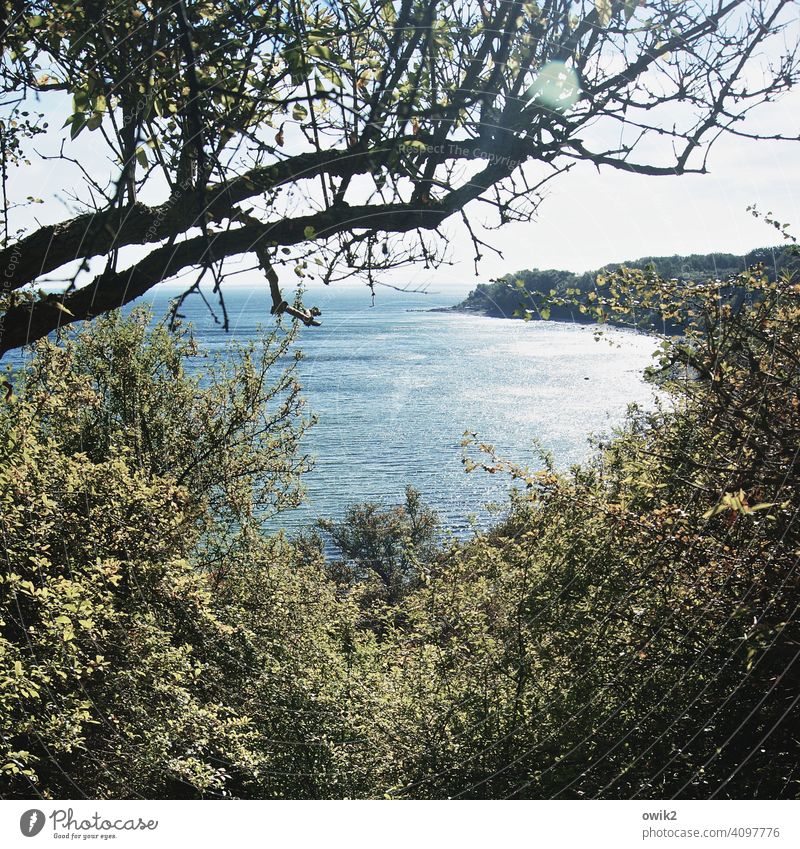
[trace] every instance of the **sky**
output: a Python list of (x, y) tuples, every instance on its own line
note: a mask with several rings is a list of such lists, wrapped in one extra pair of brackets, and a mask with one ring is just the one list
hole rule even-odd
[[(514, 223), (487, 234), (487, 241), (502, 251), (502, 257), (486, 251), (475, 276), (472, 245), (456, 215), (444, 227), (453, 237), (451, 264), (432, 271), (418, 267), (399, 270), (384, 279), (395, 285), (464, 294), (478, 283), (526, 268), (557, 268), (580, 272), (598, 268), (608, 263), (652, 256), (720, 251), (742, 254), (754, 248), (781, 242), (780, 235), (746, 211), (751, 204), (800, 230), (800, 202), (796, 188), (800, 185), (800, 142), (755, 141), (723, 135), (711, 151), (708, 174), (673, 177), (641, 176), (583, 163), (552, 181), (534, 222)], [(58, 189), (65, 184), (65, 163), (32, 158), (31, 165), (11, 176), (16, 193), (46, 196), (47, 202), (24, 211), (24, 215), (36, 215), (41, 224), (70, 218), (69, 201)], [(800, 134), (800, 91), (795, 91), (763, 107), (763, 126)], [(70, 152), (89, 168), (106, 158), (94, 147), (99, 140), (94, 133), (83, 132)], [(52, 133), (47, 141), (55, 154), (60, 134)], [(53, 109), (54, 125), (59, 126), (63, 109)], [(235, 280), (240, 286), (247, 278)]]
[[(709, 157), (709, 174), (672, 177), (641, 176), (585, 163), (553, 181), (533, 223), (510, 224), (491, 235), (491, 243), (503, 251), (503, 259), (487, 255), (480, 265), (480, 277), (475, 279), (471, 243), (461, 237), (454, 252), (455, 265), (437, 271), (412, 274), (414, 283), (430, 282), (433, 287), (459, 287), (527, 268), (556, 268), (579, 272), (596, 269), (606, 264), (648, 256), (717, 252), (745, 253), (753, 248), (781, 243), (781, 235), (745, 210), (754, 203), (762, 213), (771, 212), (780, 222), (789, 222), (796, 234), (800, 234), (800, 142), (756, 141), (729, 136), (718, 139)], [(800, 91), (796, 91), (768, 106), (772, 123), (778, 123), (800, 135)]]

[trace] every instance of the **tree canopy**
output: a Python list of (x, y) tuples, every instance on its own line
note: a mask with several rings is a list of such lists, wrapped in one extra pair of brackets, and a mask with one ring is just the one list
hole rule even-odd
[[(541, 187), (580, 160), (651, 176), (704, 172), (709, 148), (721, 133), (778, 138), (749, 119), (751, 110), (783, 93), (798, 80), (798, 49), (784, 30), (793, 23), (790, 0), (544, 0), (540, 3), (505, 0), (333, 0), (227, 0), (32, 2), (3, 0), (4, 30), (0, 76), (3, 206), (0, 354), (40, 338), (65, 324), (89, 318), (130, 302), (164, 279), (185, 278), (187, 295), (209, 277), (225, 324), (223, 283), (235, 259), (252, 254), (270, 286), (274, 313), (288, 312), (312, 325), (319, 311), (283, 299), (280, 277), (288, 271), (330, 282), (359, 273), (373, 287), (385, 270), (410, 262), (438, 263), (447, 254), (448, 234), (441, 227), (450, 216), (459, 216), (473, 240), (477, 260), (486, 247), (480, 226), (530, 218), (541, 199)], [(69, 130), (55, 156), (65, 183), (53, 189), (71, 198), (74, 216), (39, 225), (14, 192), (54, 117)], [(75, 153), (92, 137), (92, 158)], [(42, 282), (58, 282), (57, 291), (37, 292)]]
[[(513, 317), (528, 320), (539, 318), (584, 323), (609, 322), (648, 331), (682, 333), (690, 316), (679, 311), (667, 319), (658, 309), (639, 309), (633, 321), (628, 314), (618, 313), (604, 297), (608, 292), (607, 284), (616, 272), (626, 269), (648, 270), (682, 285), (719, 281), (731, 281), (758, 265), (771, 281), (796, 267), (796, 253), (793, 245), (755, 249), (743, 255), (721, 253), (699, 254), (686, 256), (644, 257), (622, 263), (613, 263), (598, 269), (580, 274), (558, 269), (528, 269), (509, 274), (488, 283), (481, 283), (460, 303), (451, 309), (458, 311), (472, 312), (499, 317)], [(743, 297), (746, 291), (733, 281), (722, 287)]]

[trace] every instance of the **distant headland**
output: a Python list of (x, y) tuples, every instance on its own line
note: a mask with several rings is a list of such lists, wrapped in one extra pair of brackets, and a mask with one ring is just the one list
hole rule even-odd
[[(742, 255), (722, 253), (645, 257), (630, 261), (609, 264), (597, 270), (578, 274), (566, 270), (548, 269), (529, 269), (506, 275), (494, 281), (479, 284), (464, 300), (453, 306), (434, 308), (433, 312), (459, 312), (501, 318), (545, 319), (595, 325), (597, 318), (589, 311), (583, 312), (579, 307), (595, 289), (598, 275), (611, 273), (623, 267), (638, 269), (653, 268), (660, 277), (690, 283), (702, 283), (718, 280), (724, 281), (757, 265), (762, 265), (770, 278), (774, 279), (789, 263), (791, 256), (788, 248), (777, 246), (759, 248)], [(658, 322), (658, 329), (670, 334), (681, 332), (680, 322)], [(655, 329), (652, 316), (643, 316), (639, 329)], [(609, 324), (622, 324), (610, 317)], [(541, 293), (550, 293), (550, 299)]]

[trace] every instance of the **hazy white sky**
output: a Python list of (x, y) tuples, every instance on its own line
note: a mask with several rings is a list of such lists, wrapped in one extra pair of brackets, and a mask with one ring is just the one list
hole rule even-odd
[[(488, 254), (480, 266), (480, 278), (475, 278), (470, 240), (461, 238), (454, 253), (457, 265), (434, 272), (418, 272), (411, 276), (415, 282), (430, 281), (436, 288), (480, 281), (525, 268), (561, 268), (579, 272), (597, 268), (607, 263), (633, 259), (643, 256), (719, 252), (745, 253), (752, 248), (781, 242), (780, 234), (746, 212), (748, 205), (755, 203), (762, 212), (772, 212), (777, 219), (791, 224), (795, 233), (800, 233), (800, 142), (757, 142), (731, 136), (720, 138), (711, 152), (708, 174), (676, 177), (648, 177), (582, 165), (552, 182), (536, 221), (528, 224), (511, 224), (492, 234), (491, 242), (505, 253), (503, 260)], [(785, 131), (800, 134), (800, 91), (764, 108), (771, 124), (782, 124)]]
[[(527, 224), (510, 224), (487, 235), (487, 240), (504, 252), (502, 259), (485, 250), (477, 279), (474, 270), (472, 245), (456, 215), (444, 228), (453, 234), (452, 265), (431, 271), (419, 267), (400, 270), (387, 279), (394, 284), (464, 292), (480, 282), (525, 268), (561, 268), (579, 272), (597, 268), (607, 263), (652, 255), (703, 253), (714, 251), (745, 253), (752, 248), (780, 242), (779, 233), (745, 212), (751, 203), (800, 229), (800, 202), (796, 193), (800, 180), (800, 142), (753, 141), (730, 136), (719, 139), (709, 158), (710, 174), (667, 178), (634, 175), (606, 168), (599, 171), (586, 163), (553, 180), (535, 221)], [(33, 158), (30, 166), (13, 173), (11, 183), (17, 195), (35, 194), (48, 199), (44, 204), (20, 210), (19, 224), (34, 215), (41, 224), (70, 217), (70, 202), (62, 190), (70, 167), (64, 163)], [(779, 129), (800, 134), (800, 90), (765, 106), (757, 117), (766, 132)], [(98, 149), (95, 135), (84, 131), (69, 152), (87, 166), (103, 168), (107, 153)], [(56, 154), (61, 134), (53, 133), (37, 145)], [(234, 281), (247, 284), (246, 275)]]

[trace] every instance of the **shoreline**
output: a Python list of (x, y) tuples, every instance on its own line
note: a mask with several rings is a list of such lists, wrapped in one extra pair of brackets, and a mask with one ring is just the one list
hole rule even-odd
[[(646, 328), (613, 321), (599, 322), (579, 312), (575, 313), (570, 312), (570, 317), (553, 317), (546, 319), (534, 315), (529, 318), (529, 322), (537, 322), (567, 324), (584, 326), (607, 327), (619, 330), (625, 330), (651, 336), (661, 335), (670, 337), (682, 335), (680, 330), (666, 328), (658, 331), (653, 328)], [(521, 317), (483, 309), (471, 309), (458, 304), (447, 307), (419, 308), (408, 308), (405, 312), (440, 313), (453, 313), (490, 318), (524, 321)]]

